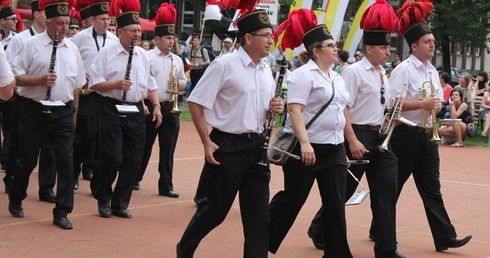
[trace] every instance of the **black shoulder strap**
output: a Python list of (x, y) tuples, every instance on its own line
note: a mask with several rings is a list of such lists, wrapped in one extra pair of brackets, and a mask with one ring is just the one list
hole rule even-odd
[(332, 95), (329, 101), (324, 105), (322, 107), (315, 115), (306, 125), (306, 129), (308, 129), (311, 125), (323, 112), (329, 105), (332, 101), (334, 97), (335, 93), (334, 85), (334, 81), (332, 79)]

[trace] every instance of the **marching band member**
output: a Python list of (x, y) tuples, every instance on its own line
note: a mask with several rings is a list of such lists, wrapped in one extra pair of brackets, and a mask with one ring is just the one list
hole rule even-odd
[[(156, 128), (151, 116), (146, 116), (146, 137), (142, 163), (134, 187), (135, 191), (139, 189), (139, 182), (142, 180), (150, 158), (155, 139), (158, 133), (159, 145), (159, 159), (158, 172), (161, 174), (158, 182), (158, 191), (159, 195), (175, 198), (179, 197), (178, 193), (174, 192), (172, 180), (174, 158), (174, 154), (180, 129), (179, 114), (180, 111), (176, 108), (177, 102), (177, 93), (173, 94), (166, 93), (168, 90), (179, 91), (184, 91), (187, 80), (184, 71), (184, 66), (181, 58), (177, 55), (170, 52), (174, 43), (174, 36), (176, 16), (176, 11), (173, 4), (163, 3), (157, 11), (156, 17), (152, 20), (156, 21), (155, 33), (156, 47), (148, 52), (151, 64), (150, 66), (151, 72), (158, 86), (158, 93), (161, 110), (163, 117), (162, 125)], [(149, 100), (144, 101), (151, 114), (154, 109)]]
[[(38, 171), (39, 191), (39, 200), (54, 203), (56, 196), (53, 190), (56, 180), (56, 168), (54, 160), (55, 155), (52, 145), (47, 138), (41, 145), (41, 150), (39, 156), (39, 167)], [(6, 51), (7, 55), (7, 59), (11, 65), (15, 57), (28, 39), (45, 31), (45, 26), (46, 18), (45, 11), (40, 9), (38, 0), (31, 1), (31, 8), (33, 20), (32, 26), (27, 30), (22, 31), (13, 38)], [(17, 159), (20, 158), (18, 129), (19, 111), (21, 101), (17, 94), (16, 95), (13, 106), (13, 127), (9, 147), (9, 151), (5, 166), (6, 173), (4, 179), (6, 187), (6, 192), (8, 192), (10, 179), (14, 171)], [(20, 89), (17, 87), (16, 91)]]
[[(21, 98), (21, 105), (19, 111), (19, 139), (20, 157), (17, 161), (14, 173), (10, 181), (9, 201), (9, 212), (15, 217), (24, 217), (22, 202), (26, 197), (29, 177), (36, 165), (40, 147), (43, 140), (49, 139), (53, 146), (55, 153), (55, 162), (58, 179), (57, 186), (56, 205), (53, 211), (54, 219), (52, 223), (63, 229), (71, 229), (72, 225), (66, 215), (72, 211), (74, 198), (73, 185), (73, 142), (75, 129), (74, 118), (77, 103), (78, 88), (85, 84), (83, 64), (77, 48), (72, 42), (66, 39), (69, 21), (68, 11), (70, 7), (68, 2), (56, 0), (40, 0), (39, 8), (45, 10), (46, 18), (46, 31), (29, 39), (15, 57), (13, 64), (13, 70), (16, 77), (17, 85), (21, 87), (19, 94)], [(58, 102), (60, 106), (48, 106), (42, 104), (45, 99)]]
[[(377, 231), (370, 234), (375, 242), (374, 248), (375, 258), (396, 257), (405, 257), (397, 252), (396, 239), (396, 216), (397, 178), (398, 174), (397, 159), (392, 151), (380, 151), (379, 147), (385, 139), (386, 135), (379, 134), (380, 128), (384, 124), (385, 109), (390, 101), (390, 96), (387, 91), (389, 84), (383, 66), (390, 55), (391, 35), (399, 29), (399, 21), (392, 7), (384, 0), (378, 0), (366, 10), (361, 19), (360, 26), (364, 31), (363, 40), (363, 48), (364, 58), (346, 68), (342, 75), (351, 98), (347, 105), (346, 122), (344, 133), (346, 140), (346, 149), (349, 159), (366, 159), (371, 162), (367, 165), (355, 165), (350, 167), (351, 172), (360, 180), (365, 171), (370, 188), (371, 208), (374, 222), (378, 225)], [(323, 243), (323, 237), (320, 230), (322, 209), (312, 223), (308, 232), (315, 242)], [(347, 177), (346, 202), (354, 193), (359, 184), (352, 177)]]
[[(117, 15), (119, 41), (115, 44), (107, 45), (99, 51), (91, 67), (90, 73), (89, 88), (103, 95), (99, 105), (99, 155), (96, 165), (96, 172), (101, 178), (92, 196), (98, 200), (98, 210), (101, 217), (107, 218), (113, 215), (125, 218), (131, 218), (132, 214), (128, 209), (134, 183), (141, 164), (145, 135), (145, 116), (142, 101), (147, 96), (154, 108), (152, 120), (156, 121), (156, 128), (161, 124), (162, 115), (160, 109), (156, 82), (150, 74), (150, 61), (146, 52), (135, 44), (141, 37), (141, 29), (139, 18), (140, 4), (138, 0), (116, 0), (111, 2), (110, 11), (111, 15)], [(118, 171), (118, 177), (114, 190), (111, 188)]]
[[(413, 127), (402, 124), (395, 128), (391, 141), (391, 146), (394, 153), (398, 158), (398, 197), (408, 178), (412, 175), (423, 202), (426, 214), (432, 234), (436, 251), (440, 252), (450, 248), (461, 247), (470, 241), (471, 235), (458, 239), (454, 228), (444, 205), (441, 192), (440, 171), (440, 161), (437, 142), (433, 139), (433, 133), (437, 128), (426, 128), (426, 122), (424, 122), (424, 113), (441, 108), (441, 99), (443, 99), (443, 91), (438, 78), (438, 72), (430, 62), (436, 49), (434, 36), (426, 21), (426, 16), (431, 13), (434, 6), (431, 2), (406, 2), (397, 12), (401, 25), (400, 34), (403, 35), (410, 48), (411, 55), (397, 66), (391, 73), (389, 91), (392, 95), (400, 91), (407, 95), (403, 105), (402, 116), (418, 125)], [(423, 87), (427, 92), (427, 98), (421, 99)], [(403, 86), (408, 83), (408, 88)], [(434, 115), (431, 119), (437, 119)]]
[[(177, 245), (177, 258), (192, 257), (202, 239), (211, 231), (222, 223), (229, 211), (238, 192), (245, 240), (243, 257), (252, 258), (266, 258), (268, 246), (268, 211), (270, 170), (269, 165), (257, 164), (262, 158), (264, 140), (263, 129), (268, 111), (271, 110), (276, 113), (282, 113), (284, 105), (280, 98), (274, 98), (275, 83), (270, 69), (263, 58), (268, 55), (273, 39), (273, 30), (267, 12), (263, 10), (255, 10), (240, 16), (237, 21), (242, 47), (236, 52), (220, 57), (220, 62), (212, 62), (188, 99), (189, 108), (196, 128), (204, 146), (205, 160), (204, 168), (208, 171), (207, 192)], [(207, 124), (214, 128), (208, 135)]]
[[(97, 140), (98, 115), (100, 95), (96, 93), (92, 93), (83, 87), (79, 100), (79, 106), (77, 114), (77, 125), (74, 146), (74, 171), (75, 189), (78, 189), (78, 180), (81, 171), (83, 179), (90, 180), (94, 177), (96, 178), (90, 184), (93, 193), (98, 183), (98, 175), (94, 175), (94, 171)], [(107, 31), (109, 24), (110, 18), (108, 14), (109, 8), (109, 1), (105, 0), (94, 0), (90, 8), (90, 13), (92, 14), (93, 26), (83, 30), (70, 39), (79, 49), (84, 65), (85, 70), (89, 72), (90, 68), (100, 49), (113, 44), (117, 44), (118, 40), (117, 36), (112, 33)], [(87, 73), (88, 81), (91, 74)]]
[[(337, 46), (325, 24), (317, 25), (317, 19), (313, 11), (306, 9), (300, 9), (290, 13), (289, 19), (282, 23), (276, 31), (276, 38), (285, 29), (284, 35), (281, 42), (283, 49), (289, 48), (293, 49), (303, 43), (306, 49), (309, 61), (290, 74), (287, 79), (288, 89), (288, 116), (285, 126), (285, 130), (295, 132), (298, 142), (292, 153), (301, 156), (301, 160), (289, 158), (283, 166), (284, 178), (284, 190), (278, 192), (272, 199), (269, 206), (270, 217), (269, 236), (269, 251), (275, 254), (294, 222), (307, 198), (315, 179), (317, 181), (324, 208), (321, 232), (325, 240), (325, 246), (324, 257), (347, 258), (352, 258), (347, 239), (345, 212), (345, 187), (347, 175), (347, 166), (343, 132), (345, 123), (344, 110), (349, 98), (349, 94), (345, 89), (345, 84), (341, 76), (333, 71), (331, 67), (337, 59)], [(306, 125), (318, 112), (320, 115), (307, 130)]]

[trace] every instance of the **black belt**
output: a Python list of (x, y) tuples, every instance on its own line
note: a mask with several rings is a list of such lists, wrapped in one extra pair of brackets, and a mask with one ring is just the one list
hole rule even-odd
[(172, 101), (167, 101), (169, 100), (160, 102), (160, 104), (161, 106), (166, 105), (173, 105), (174, 102)]
[(241, 138), (245, 138), (252, 139), (260, 136), (262, 134), (251, 132), (247, 133), (235, 134), (224, 132), (219, 130), (215, 128), (214, 127), (212, 133), (215, 134), (223, 136), (237, 137)]
[(129, 104), (130, 105), (136, 105), (136, 106), (140, 104), (142, 104), (142, 102), (141, 101), (135, 102), (124, 102), (120, 100), (109, 97), (105, 97), (107, 96), (103, 97), (103, 99), (109, 102), (119, 105)]
[(416, 132), (428, 134), (428, 133), (432, 132), (432, 128), (425, 128), (416, 126), (415, 128), (414, 126), (414, 129)]
[(352, 127), (355, 128), (363, 130), (374, 131), (379, 132), (380, 128), (380, 126), (379, 125), (373, 126), (375, 125), (362, 125), (352, 124)]
[(414, 131), (418, 133), (422, 133), (427, 134), (431, 133), (433, 129), (431, 128), (425, 128), (417, 126), (413, 127), (409, 126), (405, 124), (400, 124), (400, 125), (396, 127), (398, 127), (403, 130), (410, 131)]

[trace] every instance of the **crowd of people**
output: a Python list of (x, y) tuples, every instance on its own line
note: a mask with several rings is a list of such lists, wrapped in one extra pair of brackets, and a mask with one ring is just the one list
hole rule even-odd
[[(352, 257), (348, 243), (345, 203), (355, 191), (359, 180), (365, 173), (370, 187), (372, 222), (368, 235), (374, 242), (375, 258), (406, 257), (398, 251), (396, 235), (396, 204), (405, 183), (412, 175), (423, 204), (437, 252), (463, 246), (470, 241), (471, 235), (459, 239), (442, 200), (437, 135), (455, 139), (451, 146), (462, 148), (467, 126), (473, 120), (475, 95), (483, 95), (480, 120), (489, 121), (490, 91), (487, 74), (482, 72), (474, 83), (468, 73), (461, 74), (457, 87), (450, 87), (448, 73), (439, 75), (430, 61), (435, 53), (435, 39), (425, 19), (434, 6), (429, 2), (406, 2), (396, 14), (387, 1), (379, 0), (367, 9), (361, 21), (363, 31), (362, 52), (355, 54), (355, 63), (348, 64), (349, 52), (340, 50), (326, 25), (318, 23), (313, 11), (305, 9), (294, 10), (275, 32), (266, 11), (244, 9), (237, 20), (238, 37), (223, 39), (224, 47), (213, 62), (214, 54), (207, 51), (198, 35), (193, 35), (189, 46), (181, 45), (175, 34), (176, 11), (173, 4), (163, 3), (156, 12), (154, 41), (141, 40), (138, 0), (78, 0), (72, 10), (71, 1), (47, 0), (31, 0), (33, 23), (27, 30), (15, 35), (12, 24), (2, 27), (4, 49), (0, 48), (0, 98), (7, 101), (0, 103), (2, 115), (11, 115), (11, 120), (2, 118), (3, 144), (0, 161), (6, 172), (4, 180), (9, 199), (8, 210), (13, 217), (23, 218), (29, 178), (39, 160), (39, 200), (54, 203), (53, 224), (62, 229), (74, 228), (68, 217), (74, 207), (74, 191), (79, 188), (79, 177), (90, 181), (90, 187), (99, 215), (104, 218), (115, 216), (129, 219), (133, 216), (129, 209), (132, 192), (140, 189), (157, 135), (159, 144), (158, 195), (179, 198), (172, 181), (174, 156), (180, 129), (178, 102), (190, 79), (187, 103), (204, 150), (204, 162), (196, 198), (197, 209), (176, 247), (177, 258), (193, 257), (202, 239), (225, 219), (238, 194), (244, 233), (244, 257), (265, 258), (269, 252), (276, 253), (298, 215), (316, 179), (323, 203), (307, 232), (316, 247), (324, 250), (324, 257), (347, 258)], [(269, 139), (265, 136), (267, 120), (286, 111), (288, 115), (283, 128), (296, 136), (298, 143), (292, 151), (300, 160), (290, 158), (283, 166), (284, 188), (270, 199), (270, 166), (263, 153)], [(390, 55), (391, 34), (399, 31), (411, 49), (407, 59), (396, 58), (389, 79), (384, 67)], [(290, 60), (287, 75), (278, 75), (277, 64), (285, 58), (283, 51), (302, 45), (306, 50), (294, 61)], [(273, 76), (284, 76), (288, 89), (287, 103), (276, 93), (282, 90)], [(15, 22), (12, 6), (8, 4), (0, 9), (0, 20)], [(387, 121), (385, 114), (391, 112), (397, 121), (403, 117), (411, 123)], [(349, 167), (348, 160), (369, 160), (368, 164)], [(489, 138), (490, 122), (487, 122), (481, 135)], [(411, 15), (415, 8), (428, 11), (422, 15)], [(279, 55), (271, 55), (270, 50), (275, 41)], [(404, 106), (395, 107), (391, 99), (401, 99)], [(437, 129), (436, 118), (449, 119)], [(389, 122), (389, 133), (380, 131)], [(378, 147), (386, 141), (390, 144), (384, 148)]]

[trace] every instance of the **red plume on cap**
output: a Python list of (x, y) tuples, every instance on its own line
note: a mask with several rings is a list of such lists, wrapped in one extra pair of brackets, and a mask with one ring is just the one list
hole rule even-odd
[(127, 12), (134, 11), (139, 13), (141, 9), (140, 2), (139, 0), (113, 0), (110, 5), (109, 14), (111, 16), (116, 16), (122, 13)]
[[(240, 12), (238, 16), (239, 17), (249, 12), (254, 10), (256, 5), (261, 1), (259, 0), (219, 0), (217, 1), (213, 0), (209, 0), (207, 1), (213, 2), (217, 2), (220, 7), (228, 9), (240, 9)], [(210, 4), (212, 3), (207, 3)]]
[(79, 11), (74, 7), (72, 7), (69, 12), (69, 16), (72, 18), (76, 18), (77, 20), (81, 21), (81, 16)]
[(19, 12), (18, 12), (16, 8), (14, 11), (17, 19), (16, 27), (16, 31), (19, 32), (23, 30), (24, 28), (23, 20), (22, 19)]
[(76, 3), (75, 8), (79, 11), (84, 8), (89, 7), (92, 3), (92, 1), (90, 0), (77, 0)]
[(424, 0), (421, 2), (405, 2), (401, 8), (396, 11), (396, 15), (397, 15), (401, 23), (400, 34), (404, 35), (407, 30), (413, 25), (419, 22), (425, 22), (428, 15), (431, 15), (433, 12), (434, 6), (431, 0)]
[(6, 7), (12, 5), (12, 0), (1, 0), (0, 3), (0, 8)]
[(376, 2), (365, 10), (360, 22), (360, 28), (364, 30), (382, 30), (387, 31), (392, 33), (400, 29), (400, 23), (391, 5), (385, 0), (376, 0)]
[(174, 5), (169, 3), (164, 2), (159, 8), (156, 12), (156, 16), (152, 19), (157, 25), (166, 24), (175, 24), (177, 17), (176, 9)]
[(274, 36), (276, 43), (279, 38), (279, 35), (284, 31), (281, 43), (281, 47), (283, 51), (287, 48), (294, 49), (302, 44), (302, 38), (305, 33), (317, 25), (317, 18), (315, 14), (312, 10), (301, 8), (301, 9), (290, 11), (289, 18), (280, 24), (274, 33)]
[(74, 0), (39, 0), (39, 8), (40, 10), (44, 10), (46, 5), (53, 4), (53, 3), (57, 3), (61, 2), (68, 3), (69, 8), (76, 5), (76, 1)]

